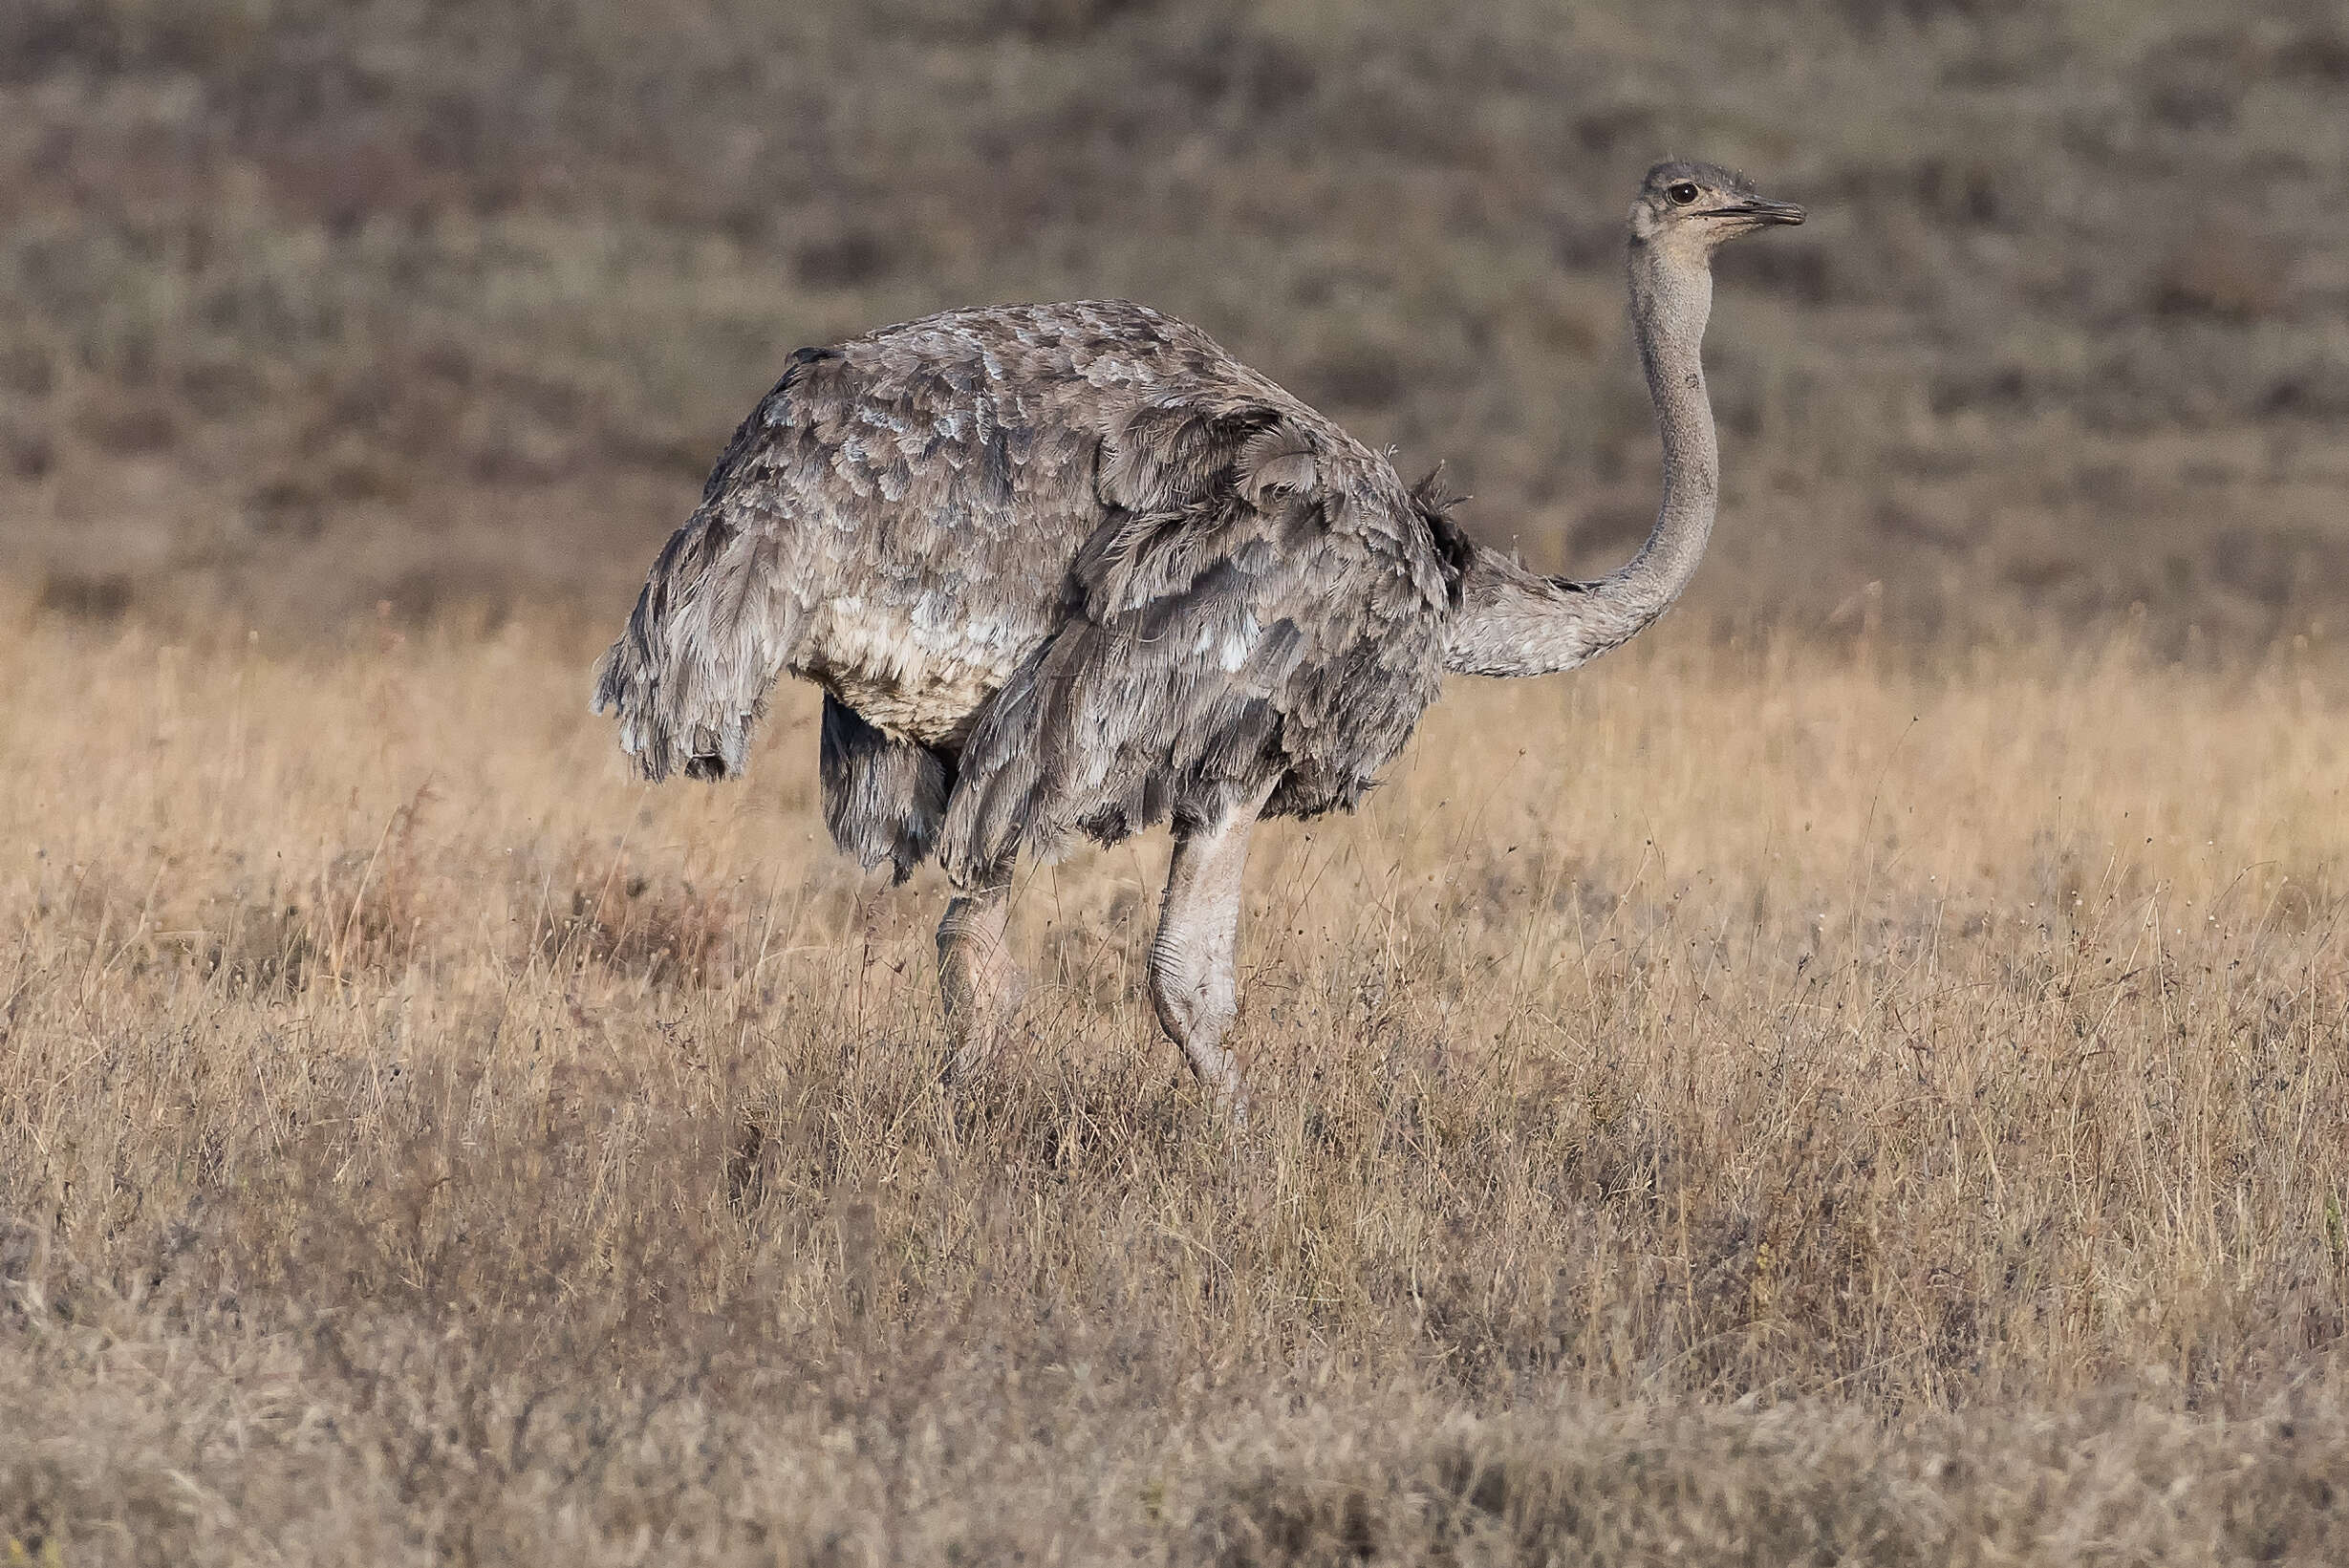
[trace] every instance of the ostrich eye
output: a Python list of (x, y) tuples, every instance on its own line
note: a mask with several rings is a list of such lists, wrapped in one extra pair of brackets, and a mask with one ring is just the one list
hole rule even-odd
[(1698, 198), (1698, 187), (1692, 183), (1683, 181), (1668, 186), (1668, 194), (1675, 204), (1684, 206), (1692, 204)]

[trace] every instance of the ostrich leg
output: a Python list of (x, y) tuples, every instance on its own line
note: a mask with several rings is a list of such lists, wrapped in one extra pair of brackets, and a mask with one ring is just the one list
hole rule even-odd
[(1012, 883), (1008, 868), (981, 887), (952, 900), (937, 932), (940, 992), (953, 1051), (948, 1070), (950, 1080), (967, 1073), (992, 1054), (1014, 1007), (1025, 990), (1024, 979), (1010, 956), (1005, 940)]
[(1153, 1001), (1163, 1027), (1181, 1049), (1205, 1088), (1239, 1109), (1243, 1109), (1239, 1071), (1222, 1040), (1238, 1010), (1239, 995), (1235, 965), (1236, 938), (1249, 839), (1264, 798), (1261, 796), (1212, 827), (1178, 827), (1159, 927), (1152, 949), (1150, 974)]

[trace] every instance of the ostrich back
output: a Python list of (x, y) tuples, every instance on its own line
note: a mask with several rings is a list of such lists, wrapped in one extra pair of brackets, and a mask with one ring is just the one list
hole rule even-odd
[(826, 813), (845, 848), (905, 870), (935, 847), (959, 881), (997, 870), (1022, 851), (1049, 855), (1072, 830), (1108, 842), (1160, 820), (1213, 823), (1244, 800), (1291, 815), (1352, 805), (1434, 698), (1468, 548), (1430, 493), (1407, 489), (1388, 462), (1187, 324), (1129, 302), (990, 308), (948, 312), (798, 354), (784, 377), (743, 422), (708, 481), (700, 506), (660, 553), (629, 623), (598, 671), (597, 706), (619, 710), (623, 743), (648, 777), (736, 773), (771, 680), (787, 669), (823, 686)]

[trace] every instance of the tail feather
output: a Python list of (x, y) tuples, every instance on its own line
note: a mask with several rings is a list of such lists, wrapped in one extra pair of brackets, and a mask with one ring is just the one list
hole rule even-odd
[(828, 694), (824, 705), (819, 754), (824, 818), (836, 845), (869, 870), (889, 860), (894, 882), (902, 883), (933, 850), (956, 779), (956, 764), (939, 751), (914, 741), (886, 734)]
[(593, 711), (618, 715), (621, 745), (644, 779), (657, 781), (680, 769), (690, 777), (712, 780), (739, 774), (771, 686), (787, 662), (803, 615), (788, 585), (772, 526), (737, 526), (717, 506), (707, 505), (672, 537), (656, 562), (623, 632), (595, 668)]

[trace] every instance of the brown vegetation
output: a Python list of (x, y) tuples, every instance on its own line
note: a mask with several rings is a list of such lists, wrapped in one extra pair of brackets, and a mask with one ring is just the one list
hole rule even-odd
[(938, 890), (861, 881), (819, 841), (808, 703), (793, 693), (747, 787), (635, 787), (580, 701), (588, 640), (533, 624), (417, 634), (388, 625), (333, 655), (79, 629), (52, 613), (0, 639), (0, 1536), (78, 1561), (1174, 1560), (2331, 1561), (2349, 1544), (2349, 956), (2342, 945), (2349, 688), (2321, 650), (2201, 675), (2134, 648), (1979, 654), (1932, 671), (1888, 648), (1655, 638), (1569, 682), (1463, 685), (1360, 818), (1268, 830), (1251, 886), (1242, 1029), (1259, 1113), (1236, 1133), (1199, 1104), (1137, 992), (1160, 848), (1147, 844), (1032, 875), (1018, 940), (1044, 981), (1022, 1042), (967, 1095), (945, 1095), (927, 938)]
[[(2349, 151), (2338, 6), (2297, 0), (2218, 16), (2197, 0), (2110, 6), (1984, 0), (1785, 0), (1763, 6), (1498, 0), (1463, 8), (1122, 0), (596, 0), (574, 5), (377, 0), (21, 0), (0, 30), (0, 571), (172, 615), (222, 603), (275, 627), (585, 600), (609, 614), (790, 349), (952, 304), (1125, 293), (1181, 312), (1417, 467), (1448, 458), (1472, 527), (1559, 568), (1610, 565), (1654, 472), (1649, 412), (1621, 322), (1620, 216), (1641, 168), (1667, 152), (1737, 161), (1815, 214), (1804, 231), (1727, 257), (1712, 378), (1727, 430), (1728, 520), (1695, 602), (1710, 617), (1818, 623), (1877, 581), (1886, 626), (1973, 634), (2050, 612), (2078, 626), (2145, 605), (2156, 642), (2262, 640), (2349, 610), (2341, 425), (2349, 401)], [(2295, 569), (2239, 571), (2228, 531), (2288, 545)]]
[[(2349, 1558), (2349, 954), (2346, 950), (2349, 495), (2349, 36), (2334, 5), (1886, 0), (1336, 6), (1301, 1), (24, 0), (0, 8), (0, 1558), (10, 1562), (843, 1561), (2336, 1562)], [(1152, 841), (1030, 876), (1018, 940), (1042, 980), (1020, 1045), (965, 1095), (944, 1095), (928, 935), (940, 890), (861, 881), (820, 842), (806, 693), (784, 701), (746, 788), (636, 789), (583, 707), (585, 668), (729, 430), (795, 348), (955, 303), (1125, 293), (1174, 310), (1414, 465), (1449, 457), (1474, 529), (1569, 569), (1620, 560), (1652, 515), (1653, 432), (1621, 322), (1619, 212), (1641, 168), (1667, 152), (1740, 161), (1814, 221), (1725, 262), (1710, 366), (1728, 460), (1725, 521), (1688, 613), (1573, 680), (1457, 689), (1361, 817), (1263, 835), (1245, 936), (1255, 1120), (1235, 1133), (1198, 1104), (1135, 989), (1164, 848)]]

